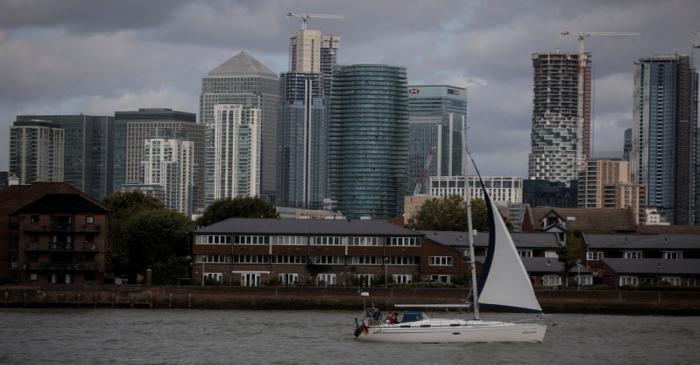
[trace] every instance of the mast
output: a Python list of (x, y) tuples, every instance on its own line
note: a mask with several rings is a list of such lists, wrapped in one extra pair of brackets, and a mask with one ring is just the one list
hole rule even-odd
[(471, 204), (471, 189), (469, 185), (468, 172), (469, 168), (468, 168), (471, 157), (466, 142), (466, 135), (467, 131), (466, 124), (466, 117), (463, 123), (463, 136), (462, 134), (464, 148), (466, 157), (464, 160), (463, 167), (465, 182), (465, 192), (467, 223), (467, 234), (469, 245), (470, 264), (471, 268), (473, 311), (475, 320), (479, 320), (478, 293), (477, 284), (476, 265), (474, 249), (474, 243), (472, 223)]

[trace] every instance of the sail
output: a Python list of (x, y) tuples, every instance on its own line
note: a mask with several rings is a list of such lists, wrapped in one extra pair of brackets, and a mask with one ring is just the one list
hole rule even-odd
[(543, 312), (535, 296), (531, 282), (508, 230), (495, 205), (487, 193), (482, 181), (482, 187), (486, 203), (489, 226), (489, 245), (484, 265), (480, 274), (477, 287), (479, 292), (478, 303), (496, 309), (524, 312)]

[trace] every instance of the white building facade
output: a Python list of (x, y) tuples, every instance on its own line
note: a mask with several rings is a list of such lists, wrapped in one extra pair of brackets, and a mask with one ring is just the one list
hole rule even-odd
[(194, 176), (194, 142), (180, 139), (171, 139), (155, 138), (144, 140), (144, 160), (142, 164), (144, 172), (144, 184), (163, 186), (163, 203), (169, 208), (187, 215), (193, 214), (195, 208), (193, 204)]
[[(510, 203), (522, 203), (522, 194), (523, 180), (521, 177), (497, 176), (482, 176), (484, 184), (489, 195), (495, 203), (502, 206), (506, 206)], [(464, 176), (430, 176), (430, 195), (434, 196), (445, 197), (453, 195), (458, 195), (465, 198), (467, 191), (465, 187), (465, 180)], [(484, 195), (477, 176), (469, 176), (469, 186), (472, 190), (470, 195), (472, 199), (477, 198), (484, 199)]]
[(261, 110), (257, 108), (246, 107), (238, 104), (216, 104), (214, 108), (214, 169), (213, 174), (214, 182), (213, 191), (215, 200), (226, 198), (260, 196), (261, 152)]
[(64, 131), (59, 125), (44, 121), (28, 121), (26, 122), (15, 122), (10, 128), (10, 145), (9, 172), (16, 175), (20, 184), (30, 184), (36, 181), (49, 182), (62, 182), (64, 178)]

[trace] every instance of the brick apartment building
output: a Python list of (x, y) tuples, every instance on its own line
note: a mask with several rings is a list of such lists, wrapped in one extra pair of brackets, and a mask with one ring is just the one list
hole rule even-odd
[(107, 209), (98, 202), (66, 183), (35, 183), (30, 185), (16, 185), (0, 190), (0, 278), (6, 281), (46, 285), (55, 284), (78, 284), (99, 283), (103, 281), (106, 269), (107, 243)]
[(258, 286), (273, 283), (284, 285), (302, 284), (331, 286), (354, 285), (382, 285), (386, 276), (388, 282), (407, 283), (420, 281), (465, 282), (467, 266), (462, 256), (450, 247), (425, 239), (423, 233), (411, 230), (381, 220), (307, 220), (231, 218), (194, 231), (193, 260), (193, 276), (198, 283), (203, 281), (202, 272), (206, 280), (242, 286)]

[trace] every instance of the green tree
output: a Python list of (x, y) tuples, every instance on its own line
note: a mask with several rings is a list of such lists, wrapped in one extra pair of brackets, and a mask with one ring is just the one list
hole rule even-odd
[(257, 197), (234, 198), (228, 198), (216, 201), (209, 206), (197, 221), (197, 226), (207, 226), (226, 219), (231, 218), (277, 218), (278, 214), (273, 204)]
[(564, 278), (564, 283), (568, 283), (568, 278), (570, 274), (570, 270), (575, 267), (580, 262), (583, 248), (583, 240), (581, 236), (581, 232), (578, 231), (574, 232), (566, 232), (566, 244), (558, 250), (559, 261), (563, 263), (563, 268), (561, 274)]
[(179, 276), (184, 276), (187, 270), (188, 262), (187, 257), (190, 251), (191, 243), (191, 233), (193, 225), (190, 219), (181, 213), (164, 209), (146, 210), (136, 214), (125, 222), (125, 230), (123, 239), (127, 247), (129, 260), (128, 273), (132, 275), (145, 272), (149, 268), (153, 270), (153, 277), (154, 283), (163, 284), (174, 283)]
[[(459, 195), (453, 195), (448, 197), (428, 199), (421, 207), (416, 215), (409, 223), (409, 227), (422, 230), (432, 230), (461, 231), (466, 230), (466, 217), (464, 201)], [(472, 214), (472, 227), (480, 231), (484, 231), (488, 229), (485, 202), (481, 199), (476, 198), (471, 200)]]
[(102, 202), (109, 210), (109, 221), (108, 240), (110, 248), (110, 255), (109, 260), (111, 269), (115, 274), (120, 275), (127, 274), (129, 263), (129, 254), (127, 245), (123, 239), (127, 231), (127, 221), (132, 217), (140, 212), (165, 208), (159, 200), (137, 191), (135, 192), (116, 192), (105, 198)]

